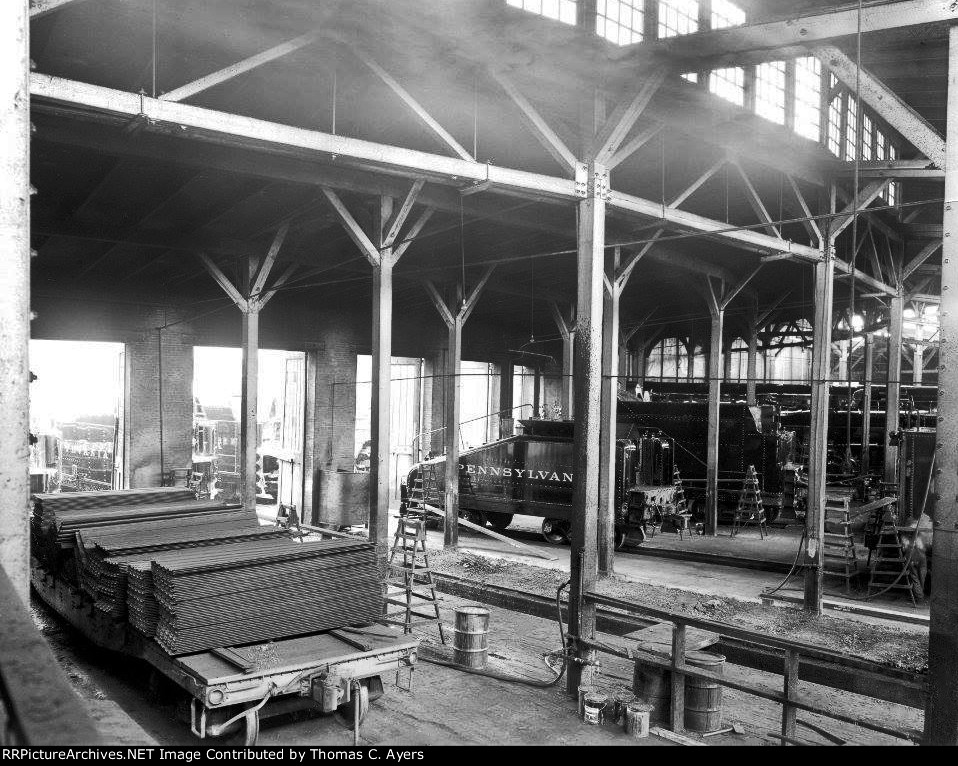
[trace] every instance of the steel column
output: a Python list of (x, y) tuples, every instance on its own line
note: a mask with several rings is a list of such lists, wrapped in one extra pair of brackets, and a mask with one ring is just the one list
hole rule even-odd
[(29, 20), (27, 0), (7, 0), (0, 8), (0, 27), (3, 43), (0, 47), (0, 157), (0, 321), (0, 563), (18, 594), (26, 604), (29, 596), (29, 365), (28, 358), (30, 330), (30, 131), (28, 46)]
[[(724, 309), (719, 305), (714, 305), (710, 302), (711, 325), (710, 352), (708, 367), (709, 380), (706, 485), (706, 533), (713, 536), (717, 535), (718, 517), (718, 474), (720, 406), (723, 365), (722, 361), (724, 321)], [(692, 355), (689, 364), (692, 364)]]
[(392, 319), (392, 302), (393, 260), (385, 257), (373, 269), (372, 383), (370, 423), (371, 433), (369, 519), (369, 539), (377, 545), (387, 546), (390, 491), (389, 469), (390, 437)]
[(600, 465), (599, 456), (601, 412), (602, 325), (606, 197), (608, 174), (605, 167), (591, 163), (589, 169), (588, 196), (579, 203), (577, 273), (577, 307), (575, 349), (575, 400), (576, 422), (574, 431), (573, 468), (575, 479), (573, 494), (570, 565), (569, 630), (573, 638), (572, 648), (573, 654), (567, 671), (567, 690), (574, 696), (580, 683), (593, 677), (581, 662), (592, 662), (595, 652), (576, 642), (576, 638), (593, 639), (595, 634), (595, 605), (582, 600), (583, 593), (593, 590), (597, 577), (597, 524)]
[(815, 614), (822, 614), (822, 578), (824, 526), (824, 509), (826, 489), (826, 466), (831, 338), (834, 280), (834, 255), (830, 237), (826, 236), (823, 257), (815, 266), (815, 283), (809, 448), (808, 485), (808, 507), (806, 517), (806, 540), (802, 563), (805, 569), (804, 609)]
[(901, 379), (902, 332), (904, 301), (903, 294), (900, 287), (898, 294), (890, 299), (889, 304), (890, 313), (888, 333), (886, 401), (886, 419), (884, 439), (884, 481), (890, 483), (897, 482), (897, 466), (898, 448), (892, 443), (891, 434), (899, 430), (900, 391)]
[(257, 430), (258, 396), (258, 367), (259, 307), (251, 306), (242, 312), (242, 361), (240, 447), (241, 499), (245, 510), (255, 513), (256, 508), (257, 486), (256, 455), (258, 445)]
[[(619, 326), (620, 292), (614, 281), (604, 292), (602, 346), (601, 413), (601, 438), (599, 458), (601, 469), (599, 489), (599, 503), (597, 532), (598, 544), (598, 571), (600, 576), (612, 575), (614, 566), (616, 443), (616, 432), (619, 354)], [(617, 264), (612, 271), (614, 275), (617, 270)]]
[(932, 573), (928, 668), (928, 700), (925, 711), (924, 742), (931, 745), (958, 745), (958, 396), (958, 367), (953, 350), (958, 336), (958, 202), (958, 127), (958, 26), (949, 29), (948, 123), (946, 174), (944, 199), (940, 323), (939, 374), (939, 393), (936, 456), (936, 505), (933, 537), (934, 565)]
[(860, 472), (863, 476), (868, 474), (870, 462), (870, 439), (873, 371), (873, 359), (874, 341), (871, 333), (865, 333), (863, 337), (864, 347), (863, 361), (864, 369), (862, 413), (862, 441), (860, 467)]

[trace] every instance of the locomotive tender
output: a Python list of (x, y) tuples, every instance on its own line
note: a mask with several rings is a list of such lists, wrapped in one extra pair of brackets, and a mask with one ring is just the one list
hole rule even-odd
[[(707, 412), (704, 403), (646, 402), (620, 399), (618, 407), (614, 494), (616, 546), (644, 541), (648, 524), (661, 522), (677, 512), (673, 468), (679, 467), (684, 493), (693, 517), (704, 518)], [(515, 514), (542, 517), (542, 535), (551, 543), (567, 541), (572, 519), (574, 421), (529, 420), (520, 421), (524, 432), (461, 453), (459, 469), (459, 512), (467, 519), (501, 531), (510, 525)], [(776, 517), (787, 500), (785, 472), (792, 467), (794, 434), (781, 430), (776, 408), (722, 405), (720, 422), (719, 501), (728, 510), (734, 509), (748, 466), (756, 466), (769, 518)], [(413, 466), (402, 489), (405, 498), (407, 487), (422, 479), (427, 502), (441, 507), (444, 487), (444, 457), (440, 456)]]

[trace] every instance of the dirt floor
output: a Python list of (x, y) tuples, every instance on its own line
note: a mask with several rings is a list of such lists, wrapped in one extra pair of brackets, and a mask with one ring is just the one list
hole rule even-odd
[[(587, 726), (576, 717), (574, 700), (565, 692), (565, 679), (550, 688), (539, 688), (477, 676), (421, 660), (414, 671), (410, 692), (396, 686), (394, 677), (385, 678), (385, 695), (373, 703), (361, 732), (363, 745), (416, 745), (433, 744), (668, 745), (672, 743), (653, 735), (644, 740), (634, 740), (615, 725)], [(39, 604), (33, 609), (39, 625), (108, 743), (119, 745), (198, 745), (186, 722), (177, 718), (183, 700), (158, 691), (145, 664), (94, 648)], [(556, 677), (545, 656), (562, 646), (557, 622), (490, 607), (489, 670), (541, 683)], [(735, 723), (746, 732), (705, 738), (690, 732), (685, 736), (709, 745), (776, 745), (781, 713), (779, 705), (727, 688), (723, 693), (723, 727)], [(263, 722), (261, 744), (351, 745), (352, 731), (334, 715), (284, 716)], [(894, 719), (898, 723), (920, 729), (921, 711), (802, 682), (801, 698), (880, 722)], [(798, 719), (817, 724), (852, 744), (903, 744), (898, 740), (803, 712)], [(595, 683), (606, 693), (632, 688), (632, 665), (626, 660), (604, 656)], [(776, 690), (781, 689), (781, 676), (726, 664), (725, 676)], [(421, 657), (450, 657), (450, 648), (441, 645), (436, 624), (420, 627)], [(472, 603), (440, 593), (441, 611), (449, 644), (454, 608)], [(493, 562), (471, 562), (464, 557), (477, 576), (503, 576)], [(807, 743), (828, 744), (821, 736), (800, 725), (797, 737)], [(622, 644), (623, 639), (600, 633), (601, 642)]]
[[(601, 579), (597, 590), (602, 594), (631, 601), (650, 607), (727, 623), (774, 636), (791, 638), (902, 669), (922, 672), (927, 669), (927, 629), (922, 626), (902, 625), (851, 620), (843, 615), (812, 616), (800, 610), (773, 606), (716, 594), (706, 594), (636, 582), (620, 576)], [(497, 558), (483, 553), (438, 551), (430, 552), (430, 563), (435, 571), (539, 595), (554, 597), (557, 587), (568, 578), (567, 573), (551, 568)]]

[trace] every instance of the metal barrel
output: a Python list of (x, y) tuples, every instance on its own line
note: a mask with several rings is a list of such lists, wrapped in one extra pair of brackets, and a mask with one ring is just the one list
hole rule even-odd
[(453, 658), (455, 663), (466, 667), (481, 668), (486, 666), (488, 654), (488, 633), (489, 611), (481, 607), (463, 607), (455, 609), (455, 623), (453, 645)]
[(654, 722), (668, 722), (670, 717), (671, 701), (671, 673), (669, 669), (644, 663), (640, 660), (636, 660), (634, 665), (633, 684), (633, 692), (636, 698), (645, 702), (650, 706), (650, 720)]
[[(689, 731), (702, 732), (718, 731), (721, 727), (723, 687), (715, 682), (690, 677), (686, 677), (685, 688), (685, 726)], [(720, 675), (724, 672), (725, 656), (706, 652), (693, 651), (686, 654), (686, 661), (688, 665), (704, 669)]]

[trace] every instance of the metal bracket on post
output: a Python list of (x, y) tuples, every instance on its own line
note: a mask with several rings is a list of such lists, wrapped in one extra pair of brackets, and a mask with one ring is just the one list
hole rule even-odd
[(589, 185), (587, 192), (587, 196), (599, 198), (606, 202), (611, 201), (611, 190), (609, 184), (609, 171), (603, 166), (593, 163), (591, 166), (592, 172), (588, 179)]
[(580, 162), (575, 162), (574, 187), (574, 191), (577, 197), (586, 198), (589, 193), (589, 168), (588, 164)]

